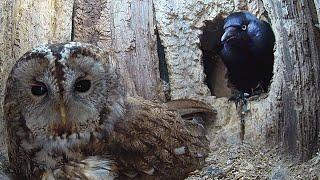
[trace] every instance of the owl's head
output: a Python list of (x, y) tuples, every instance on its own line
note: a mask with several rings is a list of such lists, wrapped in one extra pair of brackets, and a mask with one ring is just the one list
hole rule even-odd
[(92, 134), (103, 131), (101, 129), (108, 131), (116, 120), (123, 114), (123, 105), (124, 93), (122, 89), (115, 69), (109, 61), (103, 57), (102, 51), (92, 45), (72, 42), (71, 43), (48, 45), (42, 45), (23, 55), (16, 63), (8, 79), (6, 90), (4, 107), (7, 126), (12, 132), (18, 123), (33, 139), (43, 140), (72, 137), (76, 139), (81, 138), (89, 139)]

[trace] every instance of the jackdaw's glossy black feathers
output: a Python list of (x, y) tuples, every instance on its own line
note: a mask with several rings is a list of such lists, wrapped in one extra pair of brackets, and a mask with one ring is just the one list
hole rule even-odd
[(265, 91), (267, 91), (270, 81), (272, 77), (274, 56), (273, 54), (273, 50), (275, 39), (271, 26), (266, 22), (259, 19), (250, 13), (246, 12), (236, 12), (228, 16), (225, 20), (224, 29), (224, 33), (221, 38), (221, 42), (223, 47), (221, 51), (221, 56), (223, 61), (227, 67), (228, 71), (229, 81), (234, 85), (237, 90), (251, 94), (253, 90), (259, 86)]

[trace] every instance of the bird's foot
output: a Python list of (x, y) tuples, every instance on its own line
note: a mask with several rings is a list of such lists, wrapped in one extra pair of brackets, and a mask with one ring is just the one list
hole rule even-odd
[(237, 109), (238, 109), (239, 105), (243, 105), (241, 106), (242, 108), (241, 113), (244, 114), (248, 111), (247, 104), (248, 100), (247, 100), (250, 95), (248, 93), (240, 92), (238, 93), (237, 93), (231, 97), (230, 97), (228, 101), (233, 101), (235, 104)]

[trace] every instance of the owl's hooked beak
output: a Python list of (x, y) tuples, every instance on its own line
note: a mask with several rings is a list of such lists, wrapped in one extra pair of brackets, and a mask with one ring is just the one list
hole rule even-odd
[(72, 121), (68, 121), (65, 104), (64, 103), (60, 103), (62, 104), (59, 104), (60, 115), (61, 117), (61, 121), (55, 122), (52, 124), (51, 124), (50, 128), (54, 135), (56, 135), (60, 136), (64, 134), (71, 134), (75, 132), (76, 132), (77, 128), (75, 124)]
[(60, 106), (60, 110), (61, 120), (63, 125), (66, 125), (67, 121), (66, 110), (65, 112), (65, 107), (64, 103), (61, 103)]

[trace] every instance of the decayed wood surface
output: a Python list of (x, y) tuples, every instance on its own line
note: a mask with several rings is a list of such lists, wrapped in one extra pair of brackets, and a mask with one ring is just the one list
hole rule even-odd
[(124, 83), (129, 95), (138, 95), (147, 99), (160, 100), (164, 100), (164, 95), (162, 91), (162, 87), (159, 76), (159, 62), (156, 50), (156, 43), (153, 3), (149, 0), (134, 1), (122, 0), (113, 1), (107, 0), (75, 0), (74, 27), (74, 41), (83, 41), (95, 44), (109, 52), (111, 61), (118, 64)]
[(270, 12), (272, 20), (278, 32), (278, 43), (279, 50), (276, 54), (283, 65), (278, 69), (281, 73), (282, 77), (282, 86), (278, 93), (282, 101), (279, 105), (283, 107), (280, 111), (278, 120), (276, 129), (280, 130), (278, 136), (285, 144), (289, 151), (293, 151), (297, 150), (302, 159), (309, 158), (311, 154), (317, 153), (319, 146), (319, 130), (320, 126), (319, 119), (319, 112), (320, 101), (319, 97), (320, 87), (319, 71), (320, 35), (319, 29), (314, 26), (318, 18), (311, 13), (315, 8), (314, 4), (310, 1), (298, 1), (300, 2), (290, 1), (281, 2), (276, 3), (270, 0), (265, 2)]
[[(248, 10), (260, 17), (267, 15), (271, 22), (276, 38), (274, 75), (268, 96), (250, 100), (249, 105), (250, 112), (246, 114), (246, 128), (245, 141), (251, 141), (257, 143), (280, 144), (284, 150), (291, 150), (299, 154), (302, 159), (310, 157), (319, 147), (319, 108), (320, 104), (319, 95), (319, 29), (314, 25), (319, 23), (319, 1), (301, 1), (287, 0), (283, 1), (261, 0), (248, 1), (244, 0), (221, 0), (209, 1), (187, 0), (143, 0), (139, 1), (123, 0), (2, 0), (0, 4), (0, 52), (1, 74), (1, 90), (4, 90), (4, 82), (13, 63), (26, 51), (39, 44), (74, 40), (88, 42), (95, 44), (109, 52), (109, 57), (112, 62), (118, 64), (126, 87), (130, 95), (139, 95), (149, 99), (164, 100), (159, 77), (155, 30), (156, 25), (163, 46), (168, 67), (170, 84), (170, 94), (172, 99), (187, 98), (201, 99), (211, 104), (218, 111), (216, 124), (211, 131), (212, 146), (218, 146), (228, 142), (239, 142), (239, 119), (234, 104), (227, 101), (227, 98), (217, 98), (210, 95), (209, 89), (204, 82), (205, 75), (203, 72), (202, 53), (199, 47), (199, 37), (204, 20), (211, 20), (220, 15), (225, 16), (233, 11)], [(0, 127), (0, 134), (4, 132)]]

